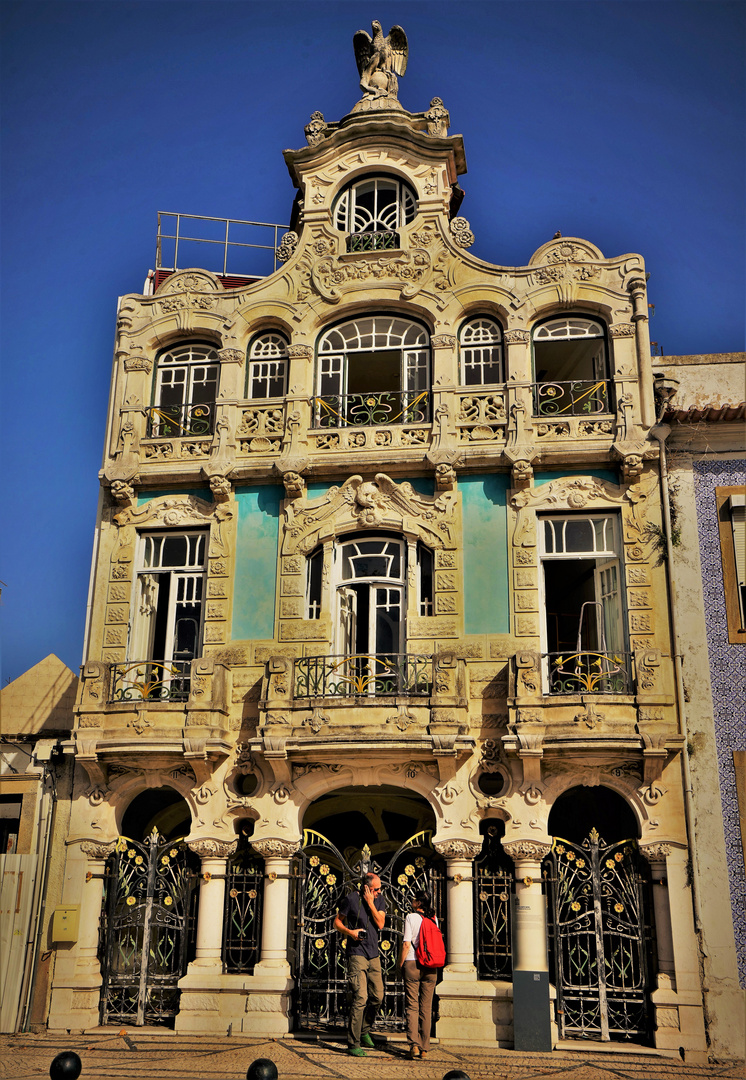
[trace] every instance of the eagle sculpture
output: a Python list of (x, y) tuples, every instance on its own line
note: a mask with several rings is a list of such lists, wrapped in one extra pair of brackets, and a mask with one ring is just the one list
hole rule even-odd
[(407, 38), (403, 29), (397, 25), (392, 27), (388, 36), (383, 36), (381, 23), (375, 19), (372, 23), (373, 39), (364, 30), (360, 30), (354, 35), (353, 42), (357, 66), (360, 76), (360, 86), (366, 98), (396, 97), (398, 92), (397, 75), (404, 75), (407, 66), (408, 52)]

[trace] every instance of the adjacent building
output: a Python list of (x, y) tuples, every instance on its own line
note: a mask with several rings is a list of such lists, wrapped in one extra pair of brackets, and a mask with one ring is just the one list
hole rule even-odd
[[(712, 725), (701, 725), (708, 749), (690, 766), (685, 736), (695, 728), (677, 654), (661, 475), (661, 436), (650, 353), (645, 265), (638, 254), (607, 256), (588, 240), (555, 236), (518, 267), (488, 264), (469, 253), (475, 237), (460, 210), (466, 153), (440, 98), (412, 114), (397, 101), (396, 78), (406, 65), (406, 40), (392, 30), (389, 54), (371, 43), (360, 65), (363, 98), (337, 123), (312, 114), (303, 148), (284, 155), (297, 195), (276, 270), (263, 278), (180, 265), (176, 256), (119, 306), (84, 663), (75, 708), (75, 780), (63, 903), (79, 910), (79, 938), (55, 959), (50, 1028), (171, 1022), (182, 1031), (280, 1036), (300, 1028), (329, 1029), (343, 1021), (344, 948), (331, 927), (340, 898), (368, 867), (381, 873), (390, 910), (381, 948), (387, 988), (380, 1030), (402, 1030), (402, 992), (393, 972), (411, 890), (428, 884), (446, 927), (448, 961), (437, 990), (437, 1037), (543, 1049), (573, 1039), (642, 1043), (704, 1061), (709, 1051), (732, 1054), (743, 1011), (732, 940), (708, 909), (707, 880), (690, 872), (703, 791), (717, 783)], [(707, 830), (708, 857), (726, 866), (718, 808)], [(716, 983), (700, 969), (710, 934), (717, 938)]]

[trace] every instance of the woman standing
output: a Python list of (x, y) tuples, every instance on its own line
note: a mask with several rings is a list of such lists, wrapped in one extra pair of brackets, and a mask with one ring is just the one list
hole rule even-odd
[(413, 911), (406, 916), (399, 966), (403, 974), (405, 989), (405, 1008), (410, 1058), (424, 1058), (429, 1050), (432, 1015), (432, 1003), (437, 977), (437, 969), (421, 967), (415, 958), (423, 917), (432, 919), (437, 924), (429, 895), (424, 892), (415, 892), (412, 901)]

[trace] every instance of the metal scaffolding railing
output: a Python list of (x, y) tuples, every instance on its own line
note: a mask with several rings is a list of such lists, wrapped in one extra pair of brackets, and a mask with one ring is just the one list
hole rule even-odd
[(263, 277), (277, 269), (278, 263), (276, 252), (281, 234), (288, 229), (286, 225), (159, 211), (156, 250), (156, 271), (172, 271), (197, 266), (222, 276), (240, 276)]

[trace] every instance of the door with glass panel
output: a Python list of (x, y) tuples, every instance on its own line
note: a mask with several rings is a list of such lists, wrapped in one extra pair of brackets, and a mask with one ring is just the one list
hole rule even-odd
[(384, 693), (389, 685), (394, 693), (399, 683), (405, 637), (405, 548), (402, 541), (391, 538), (365, 537), (344, 542), (335, 549), (335, 575), (337, 579), (337, 635), (335, 652), (339, 654), (340, 668), (350, 681), (351, 689), (358, 694)]
[(201, 655), (203, 602), (207, 533), (196, 532), (147, 533), (139, 538), (138, 561), (127, 663), (114, 668), (114, 697), (118, 700), (135, 700), (139, 698), (179, 700), (188, 697), (191, 660)]

